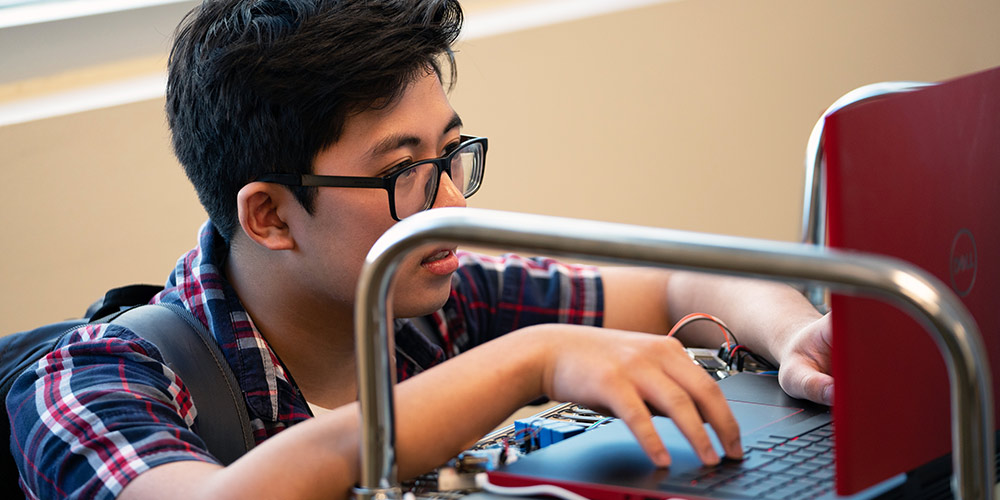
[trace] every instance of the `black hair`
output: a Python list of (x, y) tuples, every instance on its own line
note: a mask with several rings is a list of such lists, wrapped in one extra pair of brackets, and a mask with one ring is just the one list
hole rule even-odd
[[(178, 28), (170, 56), (166, 100), (166, 109), (175, 152), (212, 222), (228, 242), (237, 229), (236, 196), (241, 187), (266, 172), (311, 173), (314, 157), (339, 139), (348, 116), (359, 111), (387, 106), (397, 100), (412, 81), (432, 71), (441, 76), (439, 59), (446, 55), (452, 84), (456, 71), (451, 47), (460, 32), (463, 14), (457, 0), (206, 0), (187, 15)], [(315, 188), (292, 188), (299, 202), (312, 214)]]

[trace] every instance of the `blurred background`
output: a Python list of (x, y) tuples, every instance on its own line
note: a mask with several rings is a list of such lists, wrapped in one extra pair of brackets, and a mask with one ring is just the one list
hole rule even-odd
[[(466, 0), (466, 31), (457, 48), (459, 78), (450, 98), (465, 122), (465, 133), (490, 137), (486, 181), (469, 206), (791, 241), (799, 240), (806, 140), (817, 119), (836, 98), (861, 85), (886, 80), (939, 81), (1000, 65), (1000, 3), (993, 0), (753, 0)], [(0, 228), (0, 335), (78, 315), (108, 288), (135, 282), (163, 283), (177, 257), (194, 245), (198, 227), (206, 217), (171, 150), (163, 107), (164, 68), (172, 30), (196, 2), (169, 0), (98, 0), (52, 1), (0, 0)]]

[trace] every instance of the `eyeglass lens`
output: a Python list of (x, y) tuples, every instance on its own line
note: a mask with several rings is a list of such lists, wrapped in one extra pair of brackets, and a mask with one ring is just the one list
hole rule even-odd
[[(432, 161), (415, 165), (402, 173), (396, 178), (394, 190), (395, 196), (395, 207), (398, 217), (402, 218), (427, 209), (433, 204), (438, 188), (439, 177), (436, 165)], [(450, 177), (455, 186), (467, 197), (475, 191), (482, 173), (484, 155), (482, 145), (477, 142), (465, 146), (451, 156), (450, 169)]]

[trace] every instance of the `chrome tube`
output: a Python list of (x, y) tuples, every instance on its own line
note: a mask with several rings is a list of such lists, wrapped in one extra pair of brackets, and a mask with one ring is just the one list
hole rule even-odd
[[(801, 234), (802, 242), (822, 246), (826, 246), (826, 180), (824, 170), (822, 142), (826, 117), (836, 111), (848, 106), (881, 96), (914, 90), (932, 85), (931, 83), (906, 81), (891, 81), (871, 84), (860, 87), (842, 96), (826, 109), (814, 126), (808, 139), (806, 151), (804, 189)], [(813, 304), (818, 306), (826, 304), (826, 288), (813, 286), (807, 289), (806, 295)]]
[(900, 81), (896, 82), (883, 82), (863, 86), (849, 92), (838, 99), (824, 112), (813, 128), (807, 143), (805, 163), (805, 186), (803, 202), (802, 242), (823, 246), (825, 242), (825, 199), (826, 187), (823, 172), (823, 158), (822, 141), (826, 117), (831, 114), (845, 107), (877, 97), (895, 93), (905, 92), (929, 86), (934, 84), (923, 82)]
[(954, 476), (953, 489), (958, 499), (993, 499), (994, 467), (992, 382), (980, 334), (974, 320), (955, 295), (933, 276), (900, 260), (865, 254), (831, 250), (813, 246), (553, 217), (464, 208), (446, 208), (419, 213), (393, 226), (371, 248), (360, 276), (356, 307), (356, 333), (362, 425), (362, 471), (356, 499), (399, 497), (395, 464), (395, 435), (392, 399), (394, 367), (391, 361), (392, 344), (389, 289), (397, 265), (410, 251), (429, 243), (455, 243), (517, 251), (748, 276), (806, 284), (824, 284), (842, 292), (875, 296), (891, 301), (917, 318), (932, 334), (945, 359), (950, 379)]

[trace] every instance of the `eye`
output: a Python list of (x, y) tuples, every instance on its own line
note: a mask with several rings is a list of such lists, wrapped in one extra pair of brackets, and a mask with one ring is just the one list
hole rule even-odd
[[(409, 168), (407, 171), (405, 166), (402, 170), (406, 170), (401, 173), (400, 177), (403, 178), (409, 178), (414, 176), (417, 174), (418, 168)], [(398, 173), (401, 170), (397, 170)]]
[(461, 141), (454, 141), (446, 146), (444, 149), (442, 156), (446, 156), (450, 154), (460, 147)]
[(386, 169), (380, 174), (376, 177), (388, 177), (393, 175), (405, 169), (413, 164), (412, 160), (406, 159)]

